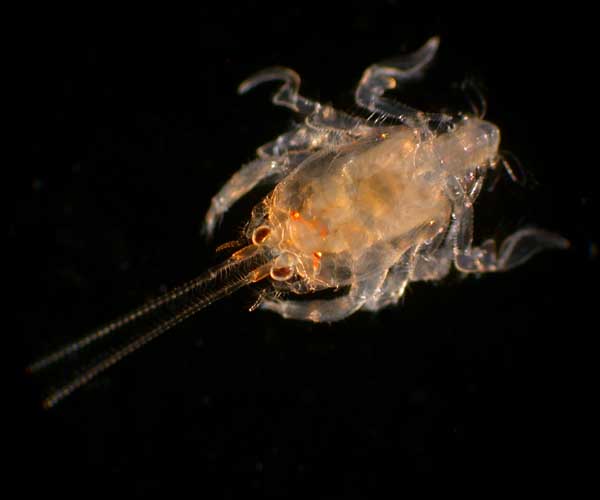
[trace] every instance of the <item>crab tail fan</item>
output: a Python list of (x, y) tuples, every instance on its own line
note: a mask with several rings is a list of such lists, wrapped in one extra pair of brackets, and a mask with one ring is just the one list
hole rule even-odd
[(79, 352), (101, 338), (130, 326), (132, 327), (155, 310), (161, 319), (150, 326), (142, 328), (119, 347), (104, 354), (90, 366), (81, 371), (69, 381), (49, 394), (43, 402), (44, 408), (50, 408), (97, 376), (129, 355), (211, 304), (231, 294), (241, 288), (267, 276), (269, 267), (262, 252), (258, 252), (254, 244), (237, 252), (224, 263), (210, 269), (195, 279), (182, 285), (142, 306), (39, 360), (28, 367), (26, 372), (33, 373), (55, 364), (73, 353)]

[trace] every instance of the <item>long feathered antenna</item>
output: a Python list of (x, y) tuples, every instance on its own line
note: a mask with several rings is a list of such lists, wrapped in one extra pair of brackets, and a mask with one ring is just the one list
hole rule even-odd
[(58, 363), (70, 355), (81, 351), (101, 339), (147, 316), (152, 312), (179, 301), (170, 311), (165, 309), (165, 313), (170, 316), (152, 327), (144, 329), (115, 351), (105, 353), (92, 365), (50, 393), (42, 402), (43, 408), (50, 408), (112, 366), (185, 320), (216, 301), (251, 283), (258, 281), (268, 275), (270, 266), (263, 252), (259, 252), (257, 245), (250, 245), (240, 250), (223, 263), (210, 269), (198, 277), (158, 297), (105, 325), (55, 351), (33, 363), (26, 368), (27, 373), (33, 374)]

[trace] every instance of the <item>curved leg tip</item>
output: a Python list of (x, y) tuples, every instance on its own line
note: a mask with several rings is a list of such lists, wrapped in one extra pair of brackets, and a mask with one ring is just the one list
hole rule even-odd
[(436, 52), (439, 47), (440, 43), (440, 38), (439, 34), (434, 36), (430, 37), (423, 47), (425, 49), (426, 47), (427, 51), (432, 51)]
[(296, 88), (298, 88), (300, 84), (300, 77), (294, 70), (284, 67), (275, 66), (264, 69), (252, 75), (240, 83), (238, 87), (238, 94), (244, 94), (246, 93), (260, 84), (272, 81), (282, 81), (291, 84)]
[(207, 241), (212, 240), (217, 225), (220, 219), (217, 215), (211, 213), (210, 209), (206, 215), (201, 228), (201, 233)]

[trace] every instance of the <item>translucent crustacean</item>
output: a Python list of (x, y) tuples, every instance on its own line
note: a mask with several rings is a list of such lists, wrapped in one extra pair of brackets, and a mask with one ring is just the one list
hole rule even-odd
[[(171, 314), (157, 325), (148, 328), (49, 396), (44, 405), (50, 407), (104, 370), (211, 303), (248, 284), (270, 278), (273, 288), (262, 295), (261, 307), (292, 319), (326, 322), (341, 320), (360, 310), (377, 311), (398, 301), (410, 281), (441, 280), (453, 265), (464, 274), (510, 270), (544, 248), (564, 248), (569, 244), (561, 237), (535, 228), (520, 229), (503, 241), (498, 250), (492, 239), (479, 246), (472, 245), (473, 205), (480, 192), (486, 172), (501, 164), (498, 152), (500, 133), (496, 125), (474, 116), (452, 116), (420, 112), (383, 96), (384, 92), (420, 75), (435, 54), (440, 40), (435, 36), (416, 52), (371, 66), (365, 71), (355, 92), (356, 103), (377, 118), (395, 118), (395, 125), (382, 125), (379, 120), (357, 118), (299, 95), (300, 78), (293, 70), (277, 66), (261, 71), (239, 85), (241, 94), (266, 81), (283, 81), (272, 102), (290, 108), (304, 118), (302, 123), (258, 149), (258, 158), (237, 171), (213, 198), (206, 217), (206, 233), (213, 234), (217, 220), (237, 201), (264, 180), (276, 185), (270, 194), (255, 207), (244, 234), (248, 244), (217, 267), (31, 365), (30, 371), (37, 371), (115, 331), (127, 328), (168, 303)], [(328, 289), (348, 291), (328, 300), (293, 300), (293, 294), (305, 294)]]

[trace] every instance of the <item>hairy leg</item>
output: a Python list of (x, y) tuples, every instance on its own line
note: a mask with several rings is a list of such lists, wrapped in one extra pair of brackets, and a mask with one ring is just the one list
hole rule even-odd
[(360, 282), (353, 284), (347, 295), (329, 300), (296, 301), (290, 300), (265, 300), (261, 306), (264, 309), (273, 311), (286, 318), (318, 322), (332, 322), (346, 318), (362, 307), (365, 303), (376, 291), (382, 285), (388, 271), (371, 276)]

